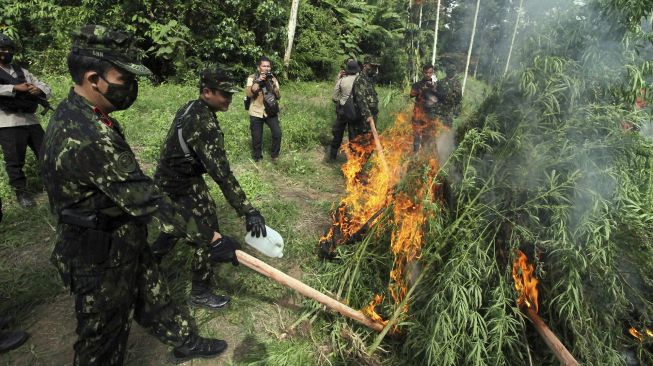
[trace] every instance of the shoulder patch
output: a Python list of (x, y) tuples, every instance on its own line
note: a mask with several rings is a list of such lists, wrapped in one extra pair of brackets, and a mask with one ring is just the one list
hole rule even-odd
[(133, 154), (129, 152), (123, 152), (118, 155), (117, 161), (117, 168), (122, 172), (127, 173), (131, 173), (135, 171), (137, 167), (137, 163)]

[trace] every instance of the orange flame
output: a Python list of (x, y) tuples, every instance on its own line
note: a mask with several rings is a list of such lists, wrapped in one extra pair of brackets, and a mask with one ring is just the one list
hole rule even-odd
[(375, 310), (376, 306), (382, 303), (384, 297), (379, 294), (375, 295), (373, 300), (368, 303), (370, 304), (360, 311), (365, 315), (372, 320), (385, 326), (388, 321), (383, 319)]
[[(341, 201), (333, 217), (333, 224), (325, 236), (320, 239), (321, 242), (335, 240), (337, 245), (344, 243), (362, 228), (369, 221), (370, 225), (374, 224), (379, 218), (372, 219), (377, 212), (386, 206), (391, 199), (394, 187), (402, 176), (404, 158), (412, 152), (412, 134), (410, 130), (410, 121), (404, 114), (400, 114), (397, 118), (394, 126), (383, 133), (380, 137), (389, 168), (387, 172), (376, 155), (372, 155), (374, 148), (371, 134), (347, 143), (343, 148), (348, 160), (342, 167), (346, 185), (346, 195)], [(339, 234), (338, 238), (333, 237), (335, 233)]]
[(638, 329), (634, 327), (630, 327), (628, 330), (629, 334), (640, 342), (644, 342), (645, 339), (649, 338), (653, 338), (653, 331), (646, 327), (640, 332)]
[(537, 279), (534, 275), (534, 268), (532, 264), (528, 263), (528, 258), (522, 251), (516, 250), (516, 254), (517, 258), (513, 264), (513, 268), (512, 272), (515, 288), (519, 294), (518, 303), (519, 306), (525, 306), (529, 308), (534, 308), (536, 313), (539, 309), (538, 300), (538, 294), (537, 285), (539, 281)]
[[(381, 219), (379, 213), (392, 204), (392, 217), (388, 219), (387, 227), (392, 228), (391, 239), (391, 249), (395, 259), (390, 275), (389, 291), (396, 305), (402, 301), (407, 292), (406, 270), (410, 264), (420, 257), (423, 240), (423, 228), (426, 218), (421, 202), (430, 195), (435, 195), (434, 184), (439, 167), (434, 148), (424, 148), (417, 156), (413, 151), (413, 138), (415, 126), (411, 123), (410, 112), (406, 111), (397, 116), (394, 125), (383, 132), (380, 137), (387, 164), (387, 170), (374, 151), (374, 143), (371, 134), (350, 142), (343, 148), (348, 160), (342, 167), (346, 185), (346, 195), (340, 202), (333, 216), (333, 223), (328, 232), (320, 239), (320, 243), (332, 242), (335, 246), (344, 244), (368, 225), (373, 225)], [(425, 174), (420, 175), (409, 188), (410, 192), (395, 192), (396, 185), (408, 171), (421, 171), (425, 168)], [(434, 147), (435, 137), (441, 132), (450, 130), (436, 119), (428, 121), (426, 133), (433, 143), (429, 147)], [(372, 310), (384, 298), (378, 294), (364, 311), (373, 319), (381, 319)], [(423, 117), (423, 113), (417, 109), (418, 117)], [(412, 169), (413, 165), (419, 169)], [(406, 305), (404, 311), (408, 310)]]
[(630, 334), (632, 336), (641, 342), (644, 340), (645, 336), (636, 329), (637, 328), (631, 327), (628, 331)]

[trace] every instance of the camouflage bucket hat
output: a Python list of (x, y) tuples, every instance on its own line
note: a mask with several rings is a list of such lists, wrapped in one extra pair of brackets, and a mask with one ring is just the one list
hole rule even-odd
[(136, 75), (152, 75), (151, 71), (142, 64), (136, 48), (134, 46), (133, 38), (129, 35), (123, 32), (115, 31), (99, 25), (84, 25), (72, 32), (72, 48), (71, 52), (78, 55), (92, 57), (108, 61), (118, 67)]
[(200, 80), (199, 85), (200, 89), (207, 88), (214, 90), (219, 90), (228, 93), (234, 93), (242, 91), (242, 89), (239, 85), (234, 73), (219, 67), (209, 67), (200, 72)]

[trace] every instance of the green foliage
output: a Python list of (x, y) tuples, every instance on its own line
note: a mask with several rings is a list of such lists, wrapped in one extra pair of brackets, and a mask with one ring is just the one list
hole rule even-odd
[[(649, 259), (653, 252), (649, 225), (652, 217), (651, 142), (638, 134), (620, 130), (621, 122), (652, 117), (630, 107), (639, 88), (647, 85), (651, 75), (646, 50), (650, 45), (616, 25), (599, 31), (594, 24), (576, 19), (577, 11), (560, 11), (536, 30), (524, 49), (532, 50), (532, 57), (522, 59), (522, 67), (512, 72), (472, 114), (468, 106), (460, 123), (459, 145), (441, 172), (453, 190), (443, 207), (426, 199), (422, 203), (428, 218), (423, 249), (417, 265), (421, 270), (413, 283), (408, 314), (401, 314), (401, 307), (386, 299), (379, 310), (386, 319), (396, 313), (405, 337), (402, 346), (385, 338), (383, 347), (403, 356), (402, 365), (514, 365), (554, 363), (554, 357), (516, 307), (511, 272), (515, 248), (524, 251), (535, 265), (540, 282), (540, 315), (582, 364), (624, 365), (624, 350), (632, 349), (643, 365), (651, 362), (650, 339), (641, 344), (625, 333), (628, 327), (650, 326), (652, 318), (653, 273)], [(354, 306), (363, 307), (375, 292), (387, 293), (387, 274), (392, 267), (388, 252), (389, 228), (383, 218), (357, 247), (339, 249), (343, 261), (338, 268), (326, 266), (320, 279)], [(374, 350), (379, 338), (369, 347), (369, 333), (361, 332), (362, 350)], [(400, 184), (403, 190), (410, 186), (407, 176)], [(389, 205), (383, 215), (390, 215), (393, 209)]]
[[(22, 61), (46, 72), (62, 73), (66, 71), (65, 59), (70, 48), (69, 32), (75, 27), (87, 23), (98, 23), (130, 32), (136, 36), (146, 64), (155, 74), (154, 79), (159, 82), (169, 79), (180, 81), (193, 79), (198, 69), (208, 62), (229, 64), (244, 74), (252, 72), (256, 60), (263, 54), (272, 59), (277, 74), (281, 75), (284, 67), (281, 62), (287, 39), (286, 30), (291, 0), (233, 0), (221, 2), (208, 2), (196, 0), (183, 2), (167, 2), (164, 7), (152, 0), (134, 2), (118, 0), (87, 0), (64, 3), (52, 0), (34, 0), (30, 1), (2, 0), (3, 13), (0, 17), (0, 30), (22, 43)], [(293, 52), (288, 71), (289, 77), (299, 80), (331, 80), (346, 56), (362, 57), (364, 52), (383, 56), (388, 65), (385, 80), (396, 82), (403, 80), (401, 50), (398, 43), (401, 37), (402, 27), (395, 7), (384, 1), (375, 2), (305, 1), (300, 6)]]

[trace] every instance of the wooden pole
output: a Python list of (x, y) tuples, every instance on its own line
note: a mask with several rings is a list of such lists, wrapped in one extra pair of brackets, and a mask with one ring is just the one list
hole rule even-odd
[(370, 319), (359, 311), (355, 310), (340, 302), (320, 292), (298, 280), (284, 273), (262, 261), (240, 250), (235, 250), (238, 262), (265, 276), (270, 278), (276, 282), (293, 289), (305, 296), (315, 300), (329, 308), (366, 326), (373, 330), (381, 332), (385, 326)]
[(526, 307), (522, 309), (530, 320), (537, 331), (544, 340), (547, 345), (553, 352), (562, 365), (567, 366), (578, 366), (580, 365), (559, 339), (544, 322), (531, 307)]
[(389, 167), (386, 160), (377, 130), (375, 126), (375, 122), (372, 116), (367, 120), (370, 124), (371, 130), (374, 138), (375, 146), (383, 165), (386, 172), (389, 174)]

